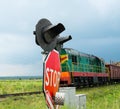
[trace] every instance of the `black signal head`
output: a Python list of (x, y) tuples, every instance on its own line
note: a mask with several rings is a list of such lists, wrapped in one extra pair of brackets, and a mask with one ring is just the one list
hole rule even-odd
[(44, 51), (48, 51), (48, 52), (55, 48), (55, 47), (57, 43), (57, 38), (58, 38), (60, 33), (65, 30), (64, 25), (60, 23), (56, 25), (52, 25), (52, 24), (49, 20), (45, 19), (41, 19), (36, 25), (36, 30), (34, 31), (36, 43), (37, 45), (41, 46), (41, 47)]

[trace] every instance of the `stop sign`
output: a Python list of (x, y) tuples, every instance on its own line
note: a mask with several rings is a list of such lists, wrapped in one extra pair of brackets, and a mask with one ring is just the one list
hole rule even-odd
[[(51, 98), (54, 98), (55, 95), (59, 88), (60, 76), (61, 69), (60, 65), (60, 61), (59, 52), (55, 50), (52, 50), (48, 55), (45, 60), (44, 63), (44, 72), (43, 70), (44, 76), (44, 82), (43, 80), (44, 84), (44, 92), (46, 97), (47, 102), (48, 102), (52, 99)], [(49, 96), (50, 98), (47, 98)], [(52, 100), (51, 103), (53, 103)]]

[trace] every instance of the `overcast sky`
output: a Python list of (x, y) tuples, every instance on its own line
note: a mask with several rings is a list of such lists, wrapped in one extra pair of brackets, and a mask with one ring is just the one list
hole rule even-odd
[(76, 49), (76, 50), (91, 54), (98, 56), (102, 58), (107, 62), (111, 60), (115, 62), (120, 60), (120, 0), (56, 0), (16, 0), (0, 0), (0, 76), (11, 76), (18, 75), (16, 76), (27, 75), (42, 75), (42, 57), (41, 53), (42, 49), (38, 46), (35, 43), (33, 32), (38, 21), (42, 18), (46, 18), (50, 20), (54, 24), (63, 23), (66, 29), (61, 35), (62, 36), (72, 35), (73, 39), (65, 44), (64, 46)]

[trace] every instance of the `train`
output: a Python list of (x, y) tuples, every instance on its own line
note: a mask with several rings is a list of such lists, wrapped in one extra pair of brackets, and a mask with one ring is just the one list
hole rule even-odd
[(120, 66), (119, 66), (112, 64), (106, 64), (104, 60), (104, 59), (98, 57), (90, 54), (80, 52), (71, 48), (63, 48), (59, 51), (60, 55), (61, 69), (62, 70), (61, 74), (60, 85), (63, 86), (73, 86), (78, 87), (85, 86), (100, 85), (108, 83), (119, 82), (120, 82)]

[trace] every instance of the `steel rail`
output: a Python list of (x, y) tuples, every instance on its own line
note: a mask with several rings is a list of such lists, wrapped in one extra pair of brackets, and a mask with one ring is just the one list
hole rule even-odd
[(40, 94), (43, 92), (41, 91), (37, 91), (35, 92), (29, 92), (17, 93), (5, 94), (0, 94), (0, 98), (4, 98), (12, 96), (22, 96), (27, 95)]

